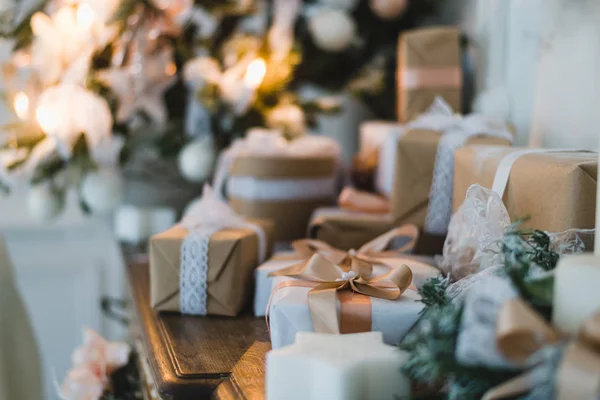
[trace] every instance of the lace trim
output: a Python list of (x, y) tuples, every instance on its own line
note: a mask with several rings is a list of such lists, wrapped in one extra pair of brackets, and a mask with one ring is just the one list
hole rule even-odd
[(437, 234), (446, 234), (452, 213), (452, 200), (454, 165), (454, 155), (457, 149), (463, 146), (471, 135), (460, 132), (449, 132), (441, 137), (437, 150), (435, 162), (433, 179), (431, 188), (428, 208), (425, 225), (425, 230), (430, 233)]
[(191, 230), (184, 240), (181, 246), (180, 283), (179, 281), (180, 293), (180, 310), (182, 314), (203, 315), (207, 315), (207, 291), (208, 259), (209, 244), (211, 236), (221, 228), (217, 226), (207, 226), (202, 228)]

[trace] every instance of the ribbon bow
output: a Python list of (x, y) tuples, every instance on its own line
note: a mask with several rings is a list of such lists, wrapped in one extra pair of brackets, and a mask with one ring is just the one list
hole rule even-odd
[[(558, 400), (582, 399), (596, 399), (600, 393), (600, 312), (589, 317), (582, 323), (579, 335), (568, 343), (557, 371), (555, 382)], [(521, 364), (545, 345), (556, 343), (561, 339), (561, 335), (552, 327), (548, 325), (544, 319), (520, 299), (512, 299), (505, 304), (500, 311), (497, 322), (497, 345), (499, 349), (506, 357), (515, 362)], [(514, 396), (529, 391), (535, 384), (532, 370), (489, 390), (484, 396), (483, 400), (493, 400)]]
[(259, 249), (259, 263), (264, 262), (266, 255), (266, 250), (267, 242), (265, 232), (260, 226), (250, 223), (236, 213), (230, 205), (219, 198), (210, 185), (206, 184), (203, 189), (203, 194), (199, 201), (193, 203), (188, 209), (180, 222), (181, 226), (191, 231), (201, 228), (216, 228), (220, 229), (229, 228), (245, 228), (253, 230), (258, 235)]
[[(287, 281), (275, 288), (272, 293), (283, 287), (296, 286), (313, 288), (308, 292), (308, 304), (315, 332), (339, 334), (343, 333), (371, 331), (370, 304), (369, 296), (390, 300), (398, 299), (410, 285), (412, 281), (412, 272), (409, 267), (404, 264), (398, 267), (393, 267), (385, 274), (373, 277), (373, 263), (367, 261), (354, 255), (349, 254), (344, 258), (349, 264), (349, 268), (345, 268), (331, 261), (323, 255), (315, 253), (306, 261), (278, 271), (272, 272), (269, 276), (285, 276), (297, 278), (300, 280)], [(340, 320), (338, 322), (336, 299), (339, 294), (341, 303)], [(361, 296), (347, 296), (357, 294)]]
[[(419, 230), (415, 225), (407, 224), (391, 230), (379, 236), (362, 246), (357, 250), (351, 250), (347, 252), (336, 248), (323, 241), (312, 239), (303, 239), (292, 242), (292, 247), (295, 251), (296, 255), (293, 257), (309, 258), (316, 253), (320, 254), (335, 264), (339, 265), (347, 271), (350, 267), (351, 259), (354, 258), (375, 264), (383, 264), (380, 259), (385, 258), (397, 258), (410, 251), (414, 248), (419, 236)], [(387, 250), (393, 241), (400, 237), (410, 237), (409, 241), (398, 248), (391, 250)]]

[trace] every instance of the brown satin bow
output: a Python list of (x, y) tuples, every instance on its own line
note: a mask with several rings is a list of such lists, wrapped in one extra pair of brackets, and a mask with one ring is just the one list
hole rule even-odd
[[(558, 400), (585, 399), (596, 399), (600, 393), (600, 312), (586, 319), (581, 326), (579, 336), (571, 340), (565, 349), (556, 377), (556, 391)], [(543, 346), (558, 342), (562, 336), (531, 308), (520, 299), (512, 299), (502, 306), (497, 321), (497, 344), (500, 351), (509, 359), (519, 364), (523, 363)], [(490, 390), (484, 395), (483, 400), (494, 400), (517, 395), (529, 391), (535, 383), (533, 379), (533, 372), (529, 371)]]
[[(413, 249), (419, 236), (419, 229), (414, 225), (407, 224), (391, 230), (381, 235), (360, 247), (357, 251), (352, 251), (347, 252), (336, 248), (322, 241), (313, 239), (305, 239), (294, 241), (292, 247), (300, 258), (308, 258), (317, 253), (322, 255), (332, 262), (341, 266), (346, 269), (350, 269), (350, 257), (354, 257), (362, 260), (366, 262), (377, 263), (376, 258), (396, 258)], [(409, 242), (397, 249), (391, 250), (387, 250), (394, 239), (400, 237), (410, 237)]]
[[(272, 272), (269, 276), (285, 276), (297, 278), (299, 280), (287, 281), (281, 286), (274, 289), (273, 293), (282, 287), (299, 286), (312, 288), (308, 293), (308, 304), (315, 332), (326, 333), (350, 333), (345, 329), (341, 329), (342, 322), (338, 321), (336, 298), (339, 294), (350, 292), (351, 294), (362, 295), (356, 300), (364, 305), (362, 296), (381, 298), (391, 300), (397, 299), (410, 286), (412, 279), (412, 272), (408, 266), (404, 265), (392, 268), (385, 274), (373, 277), (373, 263), (354, 255), (346, 255), (342, 261), (348, 262), (349, 268), (345, 268), (333, 262), (323, 254), (315, 253), (309, 260), (278, 271)], [(370, 301), (366, 307), (359, 307), (360, 311), (349, 318), (350, 324), (357, 324), (361, 327), (350, 330), (354, 332), (371, 330), (370, 321), (371, 314)], [(345, 315), (344, 305), (355, 300), (353, 298), (348, 301), (342, 301), (341, 319)], [(369, 322), (367, 327), (365, 320)]]

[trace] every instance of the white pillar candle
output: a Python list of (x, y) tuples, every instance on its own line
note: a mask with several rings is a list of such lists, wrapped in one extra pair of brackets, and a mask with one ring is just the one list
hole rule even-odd
[(410, 393), (410, 382), (402, 373), (401, 368), (408, 358), (408, 354), (392, 346), (384, 345), (382, 332), (372, 332), (343, 335), (335, 335), (306, 332), (299, 332), (293, 345), (270, 351), (267, 355), (266, 394), (267, 399), (306, 400), (326, 399), (331, 400), (383, 400), (408, 397)]
[[(600, 182), (600, 169), (598, 169), (597, 189), (596, 204), (596, 216), (595, 231), (596, 235), (594, 237), (595, 241), (594, 242), (594, 255), (600, 256), (600, 235), (596, 234), (600, 231), (600, 185), (598, 182)], [(600, 148), (599, 151), (599, 160), (598, 164), (600, 165)]]
[(585, 319), (600, 310), (600, 291), (598, 287), (600, 280), (600, 257), (590, 254), (578, 254), (576, 255), (564, 256), (560, 259), (555, 272), (553, 315), (553, 324), (559, 331), (571, 334), (576, 334), (580, 326)]
[(176, 222), (176, 214), (175, 210), (169, 207), (138, 207), (130, 205), (123, 205), (116, 211), (114, 219), (114, 228), (116, 237), (123, 242), (133, 244), (138, 244), (147, 240), (153, 235), (164, 231), (173, 226)]

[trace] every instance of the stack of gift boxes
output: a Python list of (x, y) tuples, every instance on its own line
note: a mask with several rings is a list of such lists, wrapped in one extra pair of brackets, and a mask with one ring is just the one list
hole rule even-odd
[[(406, 395), (406, 382), (397, 380), (398, 368), (380, 372), (379, 378), (362, 376), (359, 380), (348, 364), (334, 360), (341, 351), (364, 355), (360, 359), (388, 365), (401, 362), (391, 358), (396, 346), (419, 318), (423, 307), (417, 290), (427, 278), (440, 274), (433, 259), (412, 254), (420, 234), (445, 235), (453, 211), (460, 207), (471, 184), (479, 184), (495, 191), (502, 197), (512, 220), (529, 216), (528, 226), (556, 233), (572, 228), (594, 228), (597, 162), (595, 153), (511, 147), (514, 135), (509, 125), (478, 114), (461, 115), (461, 88), (460, 33), (454, 28), (426, 28), (406, 34), (400, 39), (398, 78), (398, 122), (372, 121), (361, 125), (360, 153), (356, 155), (354, 176), (360, 187), (346, 187), (338, 198), (339, 146), (325, 137), (307, 135), (290, 143), (273, 132), (253, 131), (221, 154), (213, 189), (206, 188), (201, 200), (192, 206), (178, 225), (150, 239), (151, 302), (156, 311), (170, 311), (203, 316), (235, 316), (247, 308), (253, 297), (255, 316), (268, 318), (274, 351), (268, 356), (267, 391), (276, 399), (284, 393), (309, 393), (290, 389), (294, 384), (277, 372), (283, 364), (294, 369), (294, 380), (306, 383), (311, 365), (296, 360), (304, 355), (328, 359), (333, 367), (323, 373), (339, 385), (327, 398), (379, 398), (372, 393), (365, 397), (357, 386), (349, 397), (346, 385), (373, 385), (387, 373), (392, 384), (381, 386), (379, 391), (394, 390), (394, 394)], [(283, 243), (291, 243), (289, 250), (272, 252)], [(361, 332), (382, 332), (362, 337)]]

